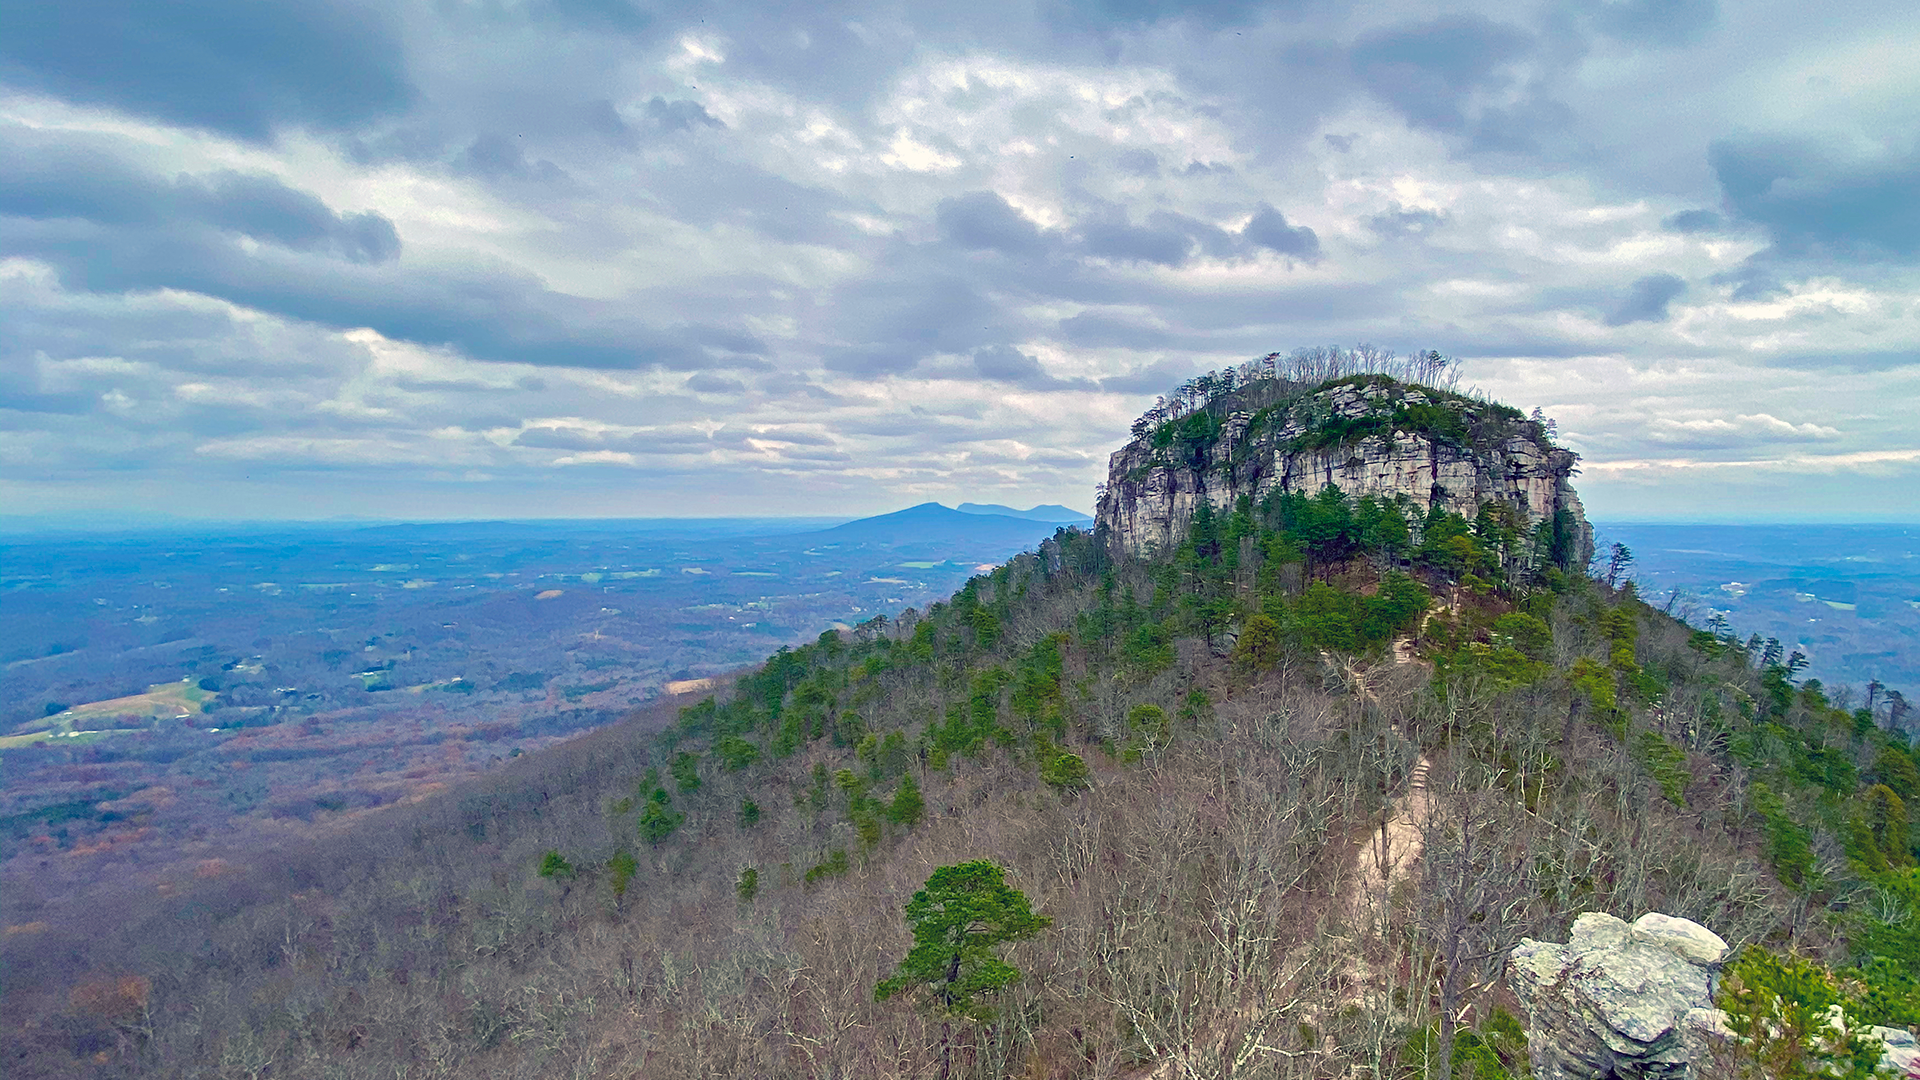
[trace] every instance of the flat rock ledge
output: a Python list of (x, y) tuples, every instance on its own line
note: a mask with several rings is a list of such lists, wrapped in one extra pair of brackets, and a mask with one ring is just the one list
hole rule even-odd
[(1630, 924), (1609, 914), (1590, 912), (1576, 918), (1568, 944), (1525, 940), (1511, 953), (1507, 980), (1528, 1013), (1530, 1054), (1536, 1080), (1677, 1080), (1692, 1077), (1692, 1064), (1713, 1036), (1727, 1034), (1724, 1015), (1712, 1006), (1721, 967), (1729, 948), (1724, 940), (1697, 922), (1648, 912)]

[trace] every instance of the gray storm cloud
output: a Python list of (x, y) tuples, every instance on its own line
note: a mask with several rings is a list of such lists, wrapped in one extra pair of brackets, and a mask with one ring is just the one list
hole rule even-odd
[(1658, 273), (1644, 276), (1634, 282), (1623, 300), (1606, 319), (1608, 325), (1617, 327), (1639, 322), (1663, 322), (1669, 318), (1669, 305), (1686, 291), (1686, 282), (1672, 274)]
[(13, 0), (0, 7), (6, 32), (0, 35), (0, 77), (7, 85), (181, 126), (208, 130), (251, 141), (269, 140), (278, 128), (293, 124), (340, 131), (398, 113), (418, 101), (398, 20), (389, 6), (280, 0), (186, 0), (158, 5), (129, 0), (80, 0), (50, 4)]
[(1469, 381), (1522, 407), (1546, 406), (1590, 465), (1585, 493), (1598, 514), (1741, 503), (1737, 482), (1697, 487), (1700, 460), (1793, 470), (1824, 454), (1836, 485), (1887, 491), (1871, 450), (1920, 446), (1920, 422), (1891, 405), (1920, 393), (1920, 336), (1909, 315), (1920, 272), (1920, 73), (1889, 50), (1920, 32), (1920, 15), (1891, 2), (1813, 13), (1793, 4), (1571, 0), (1496, 12), (1163, 0), (995, 0), (963, 6), (740, 2), (692, 7), (572, 0), (503, 5), (276, 0), (0, 3), (0, 500), (23, 509), (220, 505), (243, 491), (259, 513), (599, 513), (872, 511), (925, 500), (1087, 504), (1106, 454), (1152, 397), (1196, 372), (1297, 345), (1358, 341), (1461, 355)]

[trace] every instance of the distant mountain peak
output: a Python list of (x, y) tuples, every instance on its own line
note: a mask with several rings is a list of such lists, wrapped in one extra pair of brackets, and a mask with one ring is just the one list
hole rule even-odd
[(983, 504), (966, 502), (960, 504), (957, 509), (962, 513), (981, 515), (1000, 516), (1052, 523), (1077, 523), (1092, 521), (1092, 516), (1057, 504), (1041, 504), (1026, 510), (1020, 510), (1000, 504)]
[(860, 519), (808, 534), (824, 541), (861, 543), (895, 547), (928, 543), (933, 541), (950, 542), (963, 537), (973, 540), (1012, 543), (1016, 548), (1042, 541), (1060, 525), (1084, 523), (1090, 520), (1083, 517), (1077, 522), (1057, 521), (1005, 514), (965, 512), (934, 502), (927, 502), (889, 513)]

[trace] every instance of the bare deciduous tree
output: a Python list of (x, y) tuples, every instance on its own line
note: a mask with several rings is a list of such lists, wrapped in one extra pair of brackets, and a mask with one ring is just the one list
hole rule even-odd
[(1427, 776), (1428, 814), (1422, 825), (1422, 867), (1415, 899), (1419, 950), (1433, 974), (1435, 1027), (1429, 1076), (1450, 1077), (1456, 1031), (1479, 996), (1488, 990), (1526, 924), (1529, 903), (1535, 892), (1535, 869), (1529, 846), (1535, 826), (1500, 783), (1498, 773), (1461, 755), (1438, 761)]

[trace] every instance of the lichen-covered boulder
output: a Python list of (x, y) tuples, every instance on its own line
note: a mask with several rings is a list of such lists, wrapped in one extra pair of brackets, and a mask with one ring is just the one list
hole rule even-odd
[(1712, 1006), (1720, 968), (1729, 948), (1721, 938), (1699, 924), (1657, 913), (1645, 914), (1631, 924), (1604, 913), (1586, 913), (1576, 918), (1568, 944), (1526, 940), (1511, 953), (1507, 980), (1529, 1014), (1529, 1047), (1537, 1080), (1650, 1080), (1687, 1077), (1699, 1046), (1723, 1018)]

